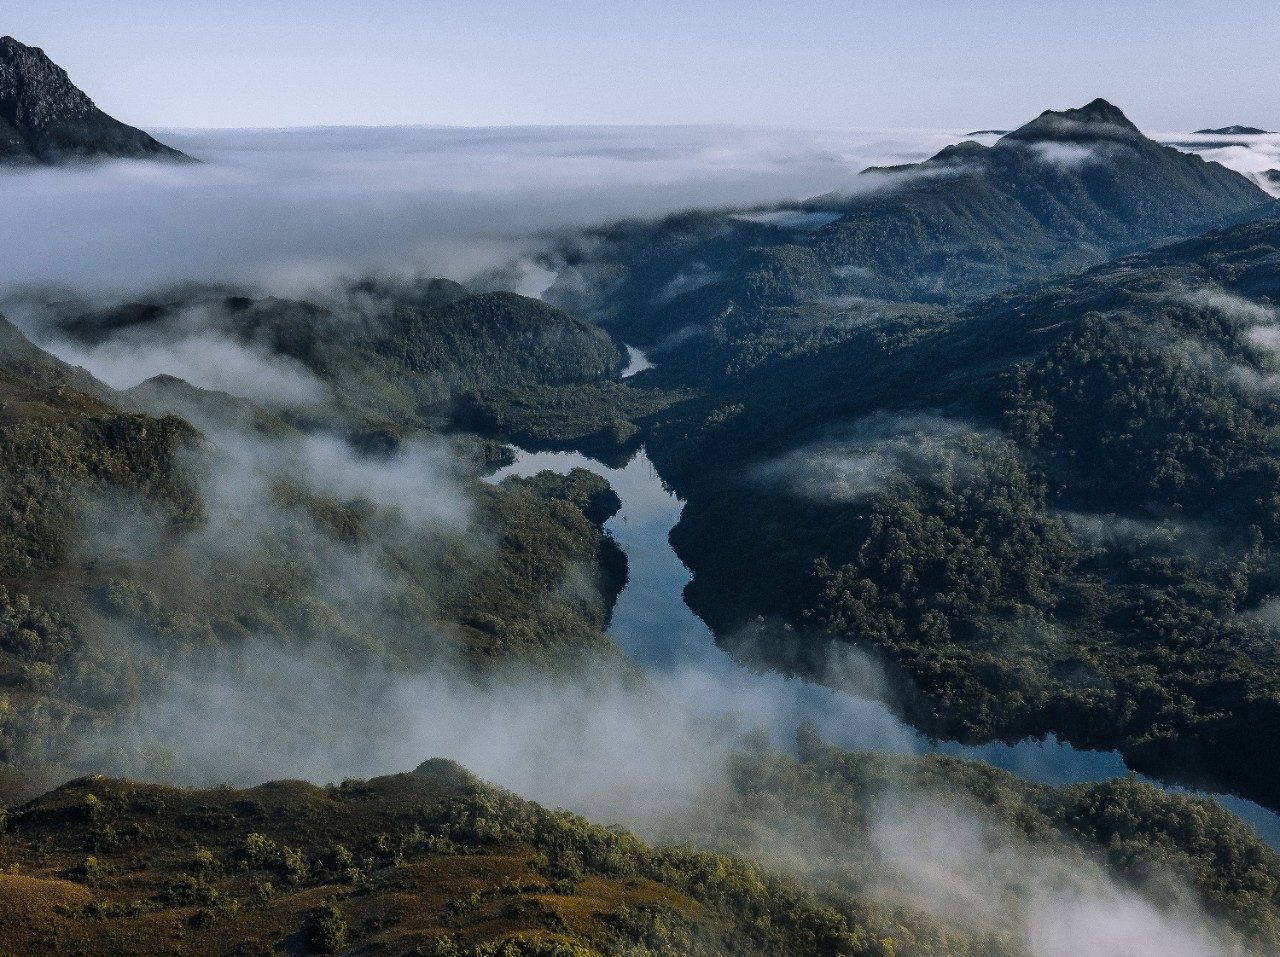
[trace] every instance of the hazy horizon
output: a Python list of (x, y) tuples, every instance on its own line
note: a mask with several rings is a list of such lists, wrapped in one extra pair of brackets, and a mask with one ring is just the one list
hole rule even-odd
[[(186, 131), (165, 134), (164, 141), (205, 162), (191, 167), (119, 161), (92, 168), (18, 171), (0, 179), (0, 198), (10, 213), (0, 224), (0, 245), (11, 251), (0, 294), (10, 311), (26, 290), (50, 287), (108, 300), (188, 281), (242, 284), (293, 294), (374, 273), (423, 273), (467, 280), (520, 262), (527, 275), (510, 277), (518, 290), (537, 296), (539, 271), (530, 265), (550, 236), (630, 218), (659, 217), (690, 208), (767, 206), (870, 185), (857, 174), (868, 167), (919, 162), (958, 138), (948, 131), (784, 132), (756, 127), (579, 127), (569, 128), (421, 128)], [(1280, 135), (1202, 152), (1244, 174), (1280, 166)]]
[(1186, 130), (1235, 124), (1280, 128), (1280, 108), (1269, 92), (1269, 38), (1280, 32), (1280, 7), (1255, 0), (1243, 0), (1229, 9), (1197, 0), (1136, 0), (1120, 8), (1092, 0), (1043, 7), (996, 0), (954, 3), (819, 0), (805, 6), (803, 16), (776, 0), (686, 5), (660, 0), (643, 8), (569, 0), (536, 6), (499, 0), (464, 7), (371, 0), (357, 9), (333, 0), (316, 0), (300, 20), (287, 3), (228, 2), (213, 8), (193, 3), (128, 0), (107, 7), (84, 0), (48, 0), (38, 6), (8, 11), (2, 30), (47, 52), (104, 110), (129, 123), (159, 129), (306, 128), (320, 126), (763, 126), (811, 129), (972, 129), (1014, 126), (1046, 110), (1077, 106), (1100, 95), (1119, 105), (1143, 129)]

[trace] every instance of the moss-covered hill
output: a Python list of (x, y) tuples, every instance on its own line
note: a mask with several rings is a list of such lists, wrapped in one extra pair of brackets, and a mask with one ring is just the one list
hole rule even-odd
[[(684, 850), (655, 851), (624, 832), (600, 828), (570, 814), (553, 812), (477, 782), (457, 766), (436, 760), (414, 772), (326, 788), (284, 781), (242, 791), (184, 791), (103, 778), (77, 780), (11, 812), (0, 845), (0, 942), (8, 954), (51, 949), (63, 954), (250, 953), (340, 953), (458, 955), (719, 954), (889, 954), (907, 929), (886, 913), (836, 910), (785, 882), (769, 879), (741, 861)], [(918, 953), (957, 953), (934, 931), (934, 943)]]
[[(7, 812), (0, 834), (0, 946), (14, 954), (317, 953), (452, 955), (791, 955), (1013, 957), (1033, 950), (1032, 890), (1046, 880), (1061, 894), (1137, 895), (1216, 938), (1224, 953), (1266, 953), (1277, 941), (1276, 891), (1280, 862), (1229, 815), (1214, 807), (1128, 782), (1056, 790), (1026, 785), (989, 768), (941, 759), (889, 759), (834, 751), (805, 738), (800, 761), (764, 749), (741, 753), (727, 792), (690, 831), (716, 854), (687, 847), (655, 848), (616, 828), (607, 829), (483, 784), (452, 762), (430, 761), (413, 772), (324, 787), (289, 780), (248, 789), (182, 790), (101, 777), (81, 778)], [(983, 906), (951, 911), (871, 835), (870, 823), (885, 806), (888, 793), (941, 821), (956, 810), (985, 815), (988, 858), (970, 861), (969, 886), (994, 896)], [(933, 880), (947, 880), (944, 853), (929, 864)], [(745, 864), (743, 851), (772, 866)]]

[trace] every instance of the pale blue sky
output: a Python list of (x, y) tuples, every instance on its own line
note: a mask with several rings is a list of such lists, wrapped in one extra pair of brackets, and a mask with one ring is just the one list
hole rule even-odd
[(1099, 95), (1112, 99), (1148, 130), (1240, 123), (1280, 128), (1280, 96), (1274, 64), (1280, 33), (1280, 4), (1273, 0), (814, 0), (626, 0), (0, 0), (0, 31), (46, 49), (109, 113), (148, 126), (275, 126), (323, 124), (733, 123), (820, 127), (971, 127), (1016, 124), (1047, 108), (1077, 105)]

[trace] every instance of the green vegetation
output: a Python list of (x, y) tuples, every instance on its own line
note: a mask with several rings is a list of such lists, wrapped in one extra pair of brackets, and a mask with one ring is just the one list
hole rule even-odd
[[(989, 766), (936, 755), (910, 758), (842, 751), (823, 743), (810, 725), (798, 733), (798, 759), (760, 748), (736, 755), (721, 805), (713, 807), (693, 825), (705, 846), (787, 864), (817, 888), (853, 889), (908, 906), (940, 902), (947, 892), (948, 867), (975, 893), (1003, 905), (977, 908), (992, 935), (1015, 936), (1030, 889), (1039, 881), (1078, 881), (1095, 891), (1103, 873), (1113, 887), (1138, 891), (1179, 911), (1202, 907), (1250, 945), (1269, 952), (1280, 940), (1280, 859), (1239, 820), (1213, 802), (1176, 795), (1127, 779), (1055, 788), (1026, 782)], [(900, 854), (919, 853), (935, 874), (923, 887), (913, 882), (919, 871), (897, 859)], [(921, 837), (915, 851), (900, 848), (901, 827)], [(946, 821), (940, 846), (931, 846), (926, 835), (936, 821)], [(1178, 883), (1194, 892), (1194, 898), (1178, 898)]]
[(536, 300), (509, 293), (472, 294), (456, 283), (438, 279), (419, 282), (363, 282), (319, 302), (247, 296), (214, 289), (184, 290), (160, 301), (132, 303), (94, 314), (70, 309), (56, 321), (62, 333), (93, 343), (109, 338), (119, 342), (189, 335), (192, 309), (203, 316), (203, 332), (272, 353), (314, 384), (309, 395), (283, 397), (280, 404), (288, 419), (303, 427), (332, 426), (336, 416), (352, 424), (387, 423), (398, 428), (436, 426), (448, 419), (452, 403), (467, 392), (589, 384), (617, 375), (624, 363), (623, 352), (604, 330)]
[(562, 450), (570, 448), (603, 457), (613, 457), (634, 450), (640, 440), (644, 424), (654, 416), (686, 397), (688, 392), (633, 388), (615, 381), (593, 385), (507, 389), (497, 388), (465, 396), (456, 417), (457, 424), (485, 435), (500, 436), (523, 448), (535, 450)]
[[(799, 760), (763, 748), (735, 756), (728, 790), (689, 828), (720, 854), (683, 847), (653, 848), (620, 829), (606, 829), (482, 784), (452, 762), (431, 760), (414, 772), (325, 787), (283, 781), (246, 790), (180, 790), (105, 778), (82, 778), (10, 811), (8, 828), (0, 837), (0, 946), (18, 953), (44, 946), (87, 954), (183, 948), (225, 954), (304, 946), (312, 952), (455, 955), (708, 955), (728, 953), (994, 957), (1027, 953), (1018, 885), (1062, 861), (1064, 880), (1105, 881), (1185, 914), (1202, 907), (1247, 952), (1264, 952), (1280, 939), (1276, 896), (1280, 861), (1237, 820), (1210, 803), (1170, 795), (1128, 780), (1056, 790), (1026, 783), (990, 768), (944, 758), (904, 759), (836, 751), (804, 729)], [(877, 817), (892, 807), (974, 816), (1026, 864), (989, 875), (992, 893), (1013, 893), (995, 913), (947, 915), (920, 894), (873, 831)], [(741, 859), (744, 852), (772, 864), (762, 869)]]
[[(1272, 215), (1275, 203), (1247, 177), (1145, 138), (1116, 107), (1100, 99), (1080, 109), (1042, 115), (989, 148), (968, 141), (916, 165), (865, 171), (847, 194), (834, 193), (760, 215), (731, 210), (690, 212), (656, 223), (626, 223), (598, 231), (562, 252), (571, 276), (549, 294), (569, 309), (606, 320), (628, 341), (647, 348), (721, 322), (726, 315), (851, 297), (896, 301), (952, 303), (1100, 264), (1121, 252), (1175, 236), (1194, 235), (1232, 219)], [(1050, 159), (1067, 142), (1082, 160), (1065, 165)], [(787, 211), (826, 215), (828, 222), (790, 223)]]
[[(342, 661), (409, 674), (440, 661), (479, 673), (504, 663), (529, 670), (591, 665), (616, 670), (623, 664), (604, 632), (615, 596), (626, 580), (625, 558), (600, 526), (618, 507), (604, 480), (586, 473), (495, 486), (459, 478), (459, 500), (471, 513), (459, 523), (415, 528), (396, 512), (363, 499), (338, 499), (301, 475), (256, 474), (179, 419), (130, 414), (80, 393), (1, 373), (0, 470), (4, 507), (0, 528), (0, 768), (20, 775), (7, 786), (24, 790), (21, 773), (43, 779), (76, 755), (80, 736), (112, 727), (164, 692), (174, 674), (225, 662), (243, 648), (322, 648)], [(128, 766), (145, 767), (149, 757), (138, 754)], [(227, 485), (248, 498), (227, 500)], [(122, 755), (102, 758), (118, 768)]]
[(183, 791), (101, 778), (77, 780), (13, 812), (7, 835), (0, 838), (0, 893), (7, 915), (0, 923), (0, 944), (19, 953), (46, 945), (82, 953), (155, 952), (174, 944), (215, 954), (287, 946), (296, 938), (318, 953), (359, 951), (392, 954), (713, 954), (722, 953), (884, 955), (890, 939), (920, 941), (902, 954), (969, 954), (962, 936), (930, 929), (928, 918), (899, 915), (851, 900), (835, 907), (782, 879), (767, 877), (743, 861), (687, 850), (652, 850), (626, 832), (605, 829), (563, 812), (552, 812), (477, 782), (458, 766), (434, 760), (414, 772), (322, 789), (284, 781), (244, 791)]
[[(1271, 296), (1280, 299), (1280, 226), (1270, 220), (1117, 262), (1071, 282), (976, 304), (950, 316), (897, 317), (804, 352), (788, 351), (657, 418), (646, 440), (652, 458), (689, 504), (672, 540), (696, 575), (687, 597), (725, 635), (761, 616), (781, 616), (791, 627), (751, 643), (759, 659), (794, 671), (822, 674), (830, 640), (854, 642), (882, 660), (910, 718), (929, 731), (972, 741), (1054, 733), (1083, 746), (1121, 749), (1132, 764), (1154, 774), (1239, 789), (1273, 805), (1280, 800), (1280, 783), (1264, 755), (1275, 748), (1280, 682), (1267, 599), (1276, 589), (1280, 410), (1272, 384), (1278, 368), (1268, 342)], [(826, 456), (845, 462), (840, 477), (880, 463), (864, 494), (823, 493), (806, 477)]]

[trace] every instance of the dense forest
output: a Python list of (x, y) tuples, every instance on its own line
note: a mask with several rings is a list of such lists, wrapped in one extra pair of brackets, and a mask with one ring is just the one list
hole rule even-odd
[(1274, 802), (1278, 787), (1263, 756), (1275, 746), (1277, 691), (1268, 595), (1274, 591), (1278, 412), (1273, 382), (1277, 225), (1269, 220), (1121, 260), (1071, 281), (974, 304), (946, 315), (888, 317), (799, 355), (788, 350), (659, 418), (649, 434), (649, 453), (690, 502), (674, 540), (696, 575), (688, 597), (724, 636), (756, 618), (780, 615), (792, 625), (765, 659), (818, 674), (830, 640), (848, 640), (876, 651), (899, 688), (903, 708), (921, 726), (970, 741), (1054, 732), (1089, 747), (1121, 747), (1137, 767), (1194, 781), (1218, 781)]

